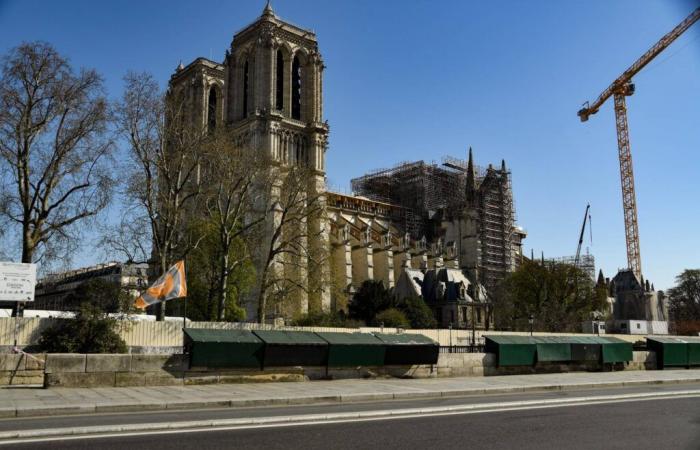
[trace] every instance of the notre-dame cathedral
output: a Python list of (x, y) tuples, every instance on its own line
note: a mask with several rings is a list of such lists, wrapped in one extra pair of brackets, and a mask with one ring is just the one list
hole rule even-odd
[[(344, 309), (355, 291), (367, 280), (380, 280), (400, 298), (420, 296), (431, 306), (439, 323), (456, 327), (488, 328), (491, 317), (487, 291), (517, 266), (522, 254), (521, 244), (526, 232), (516, 226), (509, 172), (506, 167), (481, 169), (474, 165), (471, 155), (468, 162), (452, 159), (441, 164), (418, 162), (372, 173), (353, 180), (354, 196), (326, 191), (325, 165), (329, 128), (323, 117), (323, 72), (325, 68), (315, 33), (284, 21), (278, 17), (268, 3), (259, 18), (236, 33), (222, 63), (199, 57), (186, 66), (180, 65), (170, 79), (169, 91), (183, 94), (193, 119), (203, 127), (213, 128), (221, 124), (231, 129), (235, 146), (264, 154), (281, 165), (303, 165), (314, 172), (308, 188), (322, 194), (326, 212), (320, 220), (309, 221), (321, 246), (327, 249), (326, 268), (304, 272), (307, 281), (323, 287), (302, 295), (294, 309), (271, 310), (269, 315), (288, 319), (311, 309), (324, 311)], [(257, 304), (246, 305), (249, 320), (257, 319)]]

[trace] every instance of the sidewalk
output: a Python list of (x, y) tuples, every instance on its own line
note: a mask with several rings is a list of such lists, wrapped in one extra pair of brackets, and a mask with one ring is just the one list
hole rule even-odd
[(480, 394), (519, 392), (543, 390), (569, 390), (586, 388), (675, 383), (700, 383), (700, 370), (667, 370), (663, 371), (634, 371), (501, 376), (461, 378), (348, 380), (301, 382), (157, 387), (17, 389), (0, 389), (0, 417), (16, 417), (174, 409), (232, 407), (343, 402), (439, 397), (449, 397)]

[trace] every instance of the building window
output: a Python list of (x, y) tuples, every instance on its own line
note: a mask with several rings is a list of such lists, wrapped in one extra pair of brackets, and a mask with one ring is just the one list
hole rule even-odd
[(301, 91), (302, 87), (301, 72), (301, 68), (299, 60), (296, 55), (293, 60), (292, 69), (292, 119), (301, 120)]
[(276, 95), (275, 108), (278, 110), (284, 110), (284, 73), (285, 75), (284, 66), (284, 58), (281, 50), (277, 50), (276, 73)]
[(243, 72), (243, 118), (247, 117), (248, 111), (248, 104), (249, 82), (249, 64), (247, 60), (245, 61)]
[(208, 131), (211, 132), (215, 130), (217, 122), (217, 94), (216, 89), (213, 85), (209, 90), (208, 107), (208, 114), (207, 119)]

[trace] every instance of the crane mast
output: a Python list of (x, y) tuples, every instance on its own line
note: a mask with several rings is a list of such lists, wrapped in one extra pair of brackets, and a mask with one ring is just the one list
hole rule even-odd
[(636, 74), (674, 41), (691, 26), (700, 19), (700, 6), (687, 17), (671, 31), (661, 38), (658, 42), (636, 61), (605, 90), (598, 97), (592, 104), (585, 103), (582, 109), (577, 112), (582, 122), (587, 121), (590, 115), (595, 114), (606, 100), (613, 95), (616, 124), (624, 216), (628, 266), (639, 279), (641, 279), (641, 257), (639, 239), (637, 209), (631, 150), (630, 146), (625, 97), (633, 94), (635, 89), (631, 81), (632, 77)]
[(577, 249), (574, 261), (574, 267), (577, 268), (580, 260), (580, 255), (584, 237), (586, 223), (588, 219), (588, 215), (590, 208), (590, 204), (587, 204), (586, 211), (585, 209), (584, 217), (579, 238)]

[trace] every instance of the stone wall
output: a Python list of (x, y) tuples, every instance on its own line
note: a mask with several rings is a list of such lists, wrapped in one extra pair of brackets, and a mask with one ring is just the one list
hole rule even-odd
[(364, 367), (350, 368), (302, 367), (276, 367), (263, 370), (249, 369), (214, 369), (198, 368), (188, 369), (187, 355), (123, 354), (0, 354), (0, 385), (42, 385), (46, 387), (108, 387), (182, 385), (259, 382), (300, 381), (323, 379), (399, 378), (474, 377), (498, 375), (613, 370), (654, 370), (657, 366), (654, 352), (634, 352), (633, 361), (604, 367), (597, 362), (572, 364), (552, 363), (538, 363), (533, 366), (519, 366), (497, 367), (495, 354), (473, 353), (440, 353), (437, 365)]
[(30, 356), (22, 354), (0, 354), (0, 385), (43, 385), (44, 381), (44, 366), (45, 354), (39, 354)]

